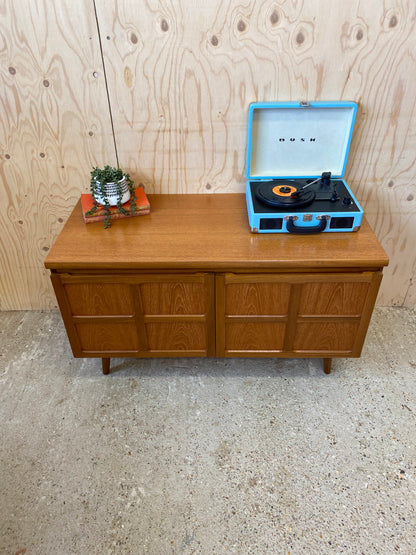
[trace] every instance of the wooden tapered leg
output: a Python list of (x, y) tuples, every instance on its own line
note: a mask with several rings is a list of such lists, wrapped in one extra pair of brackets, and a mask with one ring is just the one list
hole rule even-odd
[(103, 374), (107, 375), (108, 374), (110, 373), (110, 358), (102, 358), (102, 368)]
[(324, 367), (324, 371), (326, 374), (330, 374), (331, 373), (331, 369), (332, 359), (330, 358), (325, 358), (323, 359)]

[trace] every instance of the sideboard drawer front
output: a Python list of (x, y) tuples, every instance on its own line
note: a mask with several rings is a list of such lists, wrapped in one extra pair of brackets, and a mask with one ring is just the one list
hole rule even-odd
[(274, 352), (283, 350), (285, 331), (285, 324), (272, 322), (265, 323), (229, 322), (226, 327), (225, 340), (225, 349), (227, 352), (238, 351), (267, 351)]
[(71, 310), (73, 316), (90, 316), (131, 315), (134, 311), (132, 298), (129, 285), (124, 283), (110, 283), (89, 282), (85, 283), (65, 283), (64, 287)]
[(150, 315), (160, 314), (171, 315), (179, 315), (204, 314), (207, 310), (206, 301), (207, 295), (205, 282), (199, 280), (195, 282), (173, 281), (165, 283), (144, 283), (140, 285), (141, 295), (144, 313)]
[(365, 282), (347, 281), (334, 282), (328, 281), (314, 283), (307, 283), (303, 284), (300, 300), (299, 309), (299, 315), (329, 315), (350, 316), (359, 315), (362, 313), (370, 285), (369, 281)]
[(250, 356), (257, 352), (272, 356), (273, 352), (278, 356), (298, 354), (304, 356), (359, 356), (381, 278), (380, 272), (318, 272), (314, 273), (294, 272), (290, 273), (227, 274), (216, 276), (217, 302), (217, 355), (224, 356), (245, 352)]
[(71, 274), (53, 275), (52, 279), (64, 318), (73, 351), (76, 356), (94, 353), (116, 353), (131, 356), (210, 356), (215, 354), (214, 318), (215, 299), (214, 276), (210, 273), (156, 274), (127, 272), (118, 274), (112, 273), (75, 275)]
[(190, 322), (176, 322), (174, 323), (152, 323), (146, 324), (147, 339), (149, 351), (167, 351), (171, 352), (204, 351), (207, 349), (207, 339), (206, 326), (204, 323)]
[(96, 351), (104, 353), (118, 351), (139, 351), (139, 346), (136, 327), (133, 323), (97, 323), (89, 322), (87, 323), (80, 323), (75, 325), (80, 345), (82, 351)]
[(326, 322), (317, 323), (298, 323), (293, 348), (294, 352), (315, 352), (352, 353), (359, 325), (359, 321), (343, 322)]
[(229, 315), (287, 315), (290, 293), (290, 285), (286, 283), (260, 282), (256, 283), (254, 277), (253, 280), (246, 283), (228, 283), (226, 286), (226, 294), (225, 313)]

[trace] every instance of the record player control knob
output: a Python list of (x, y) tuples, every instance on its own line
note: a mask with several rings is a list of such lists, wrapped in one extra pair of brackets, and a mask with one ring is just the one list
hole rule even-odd
[(349, 197), (344, 197), (343, 202), (343, 204), (348, 205), (352, 204), (352, 199)]

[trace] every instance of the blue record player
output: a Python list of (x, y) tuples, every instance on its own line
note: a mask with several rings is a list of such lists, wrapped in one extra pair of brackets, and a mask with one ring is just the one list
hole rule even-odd
[(252, 233), (288, 233), (307, 234), (325, 232), (349, 232), (359, 230), (362, 221), (363, 211), (343, 178), (357, 109), (357, 105), (352, 102), (313, 102), (309, 103), (283, 102), (252, 103), (249, 109), (246, 186), (246, 197), (249, 222)]

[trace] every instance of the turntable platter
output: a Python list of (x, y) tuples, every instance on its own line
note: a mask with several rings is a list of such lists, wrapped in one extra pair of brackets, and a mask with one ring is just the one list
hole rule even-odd
[(281, 208), (294, 208), (306, 206), (312, 203), (316, 195), (315, 191), (311, 190), (303, 191), (299, 196), (295, 196), (299, 188), (294, 181), (282, 181), (277, 184), (275, 180), (269, 182), (261, 183), (257, 188), (255, 193), (258, 200), (270, 206)]

